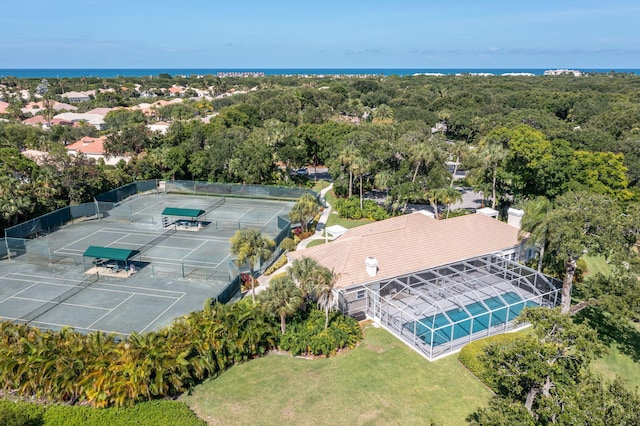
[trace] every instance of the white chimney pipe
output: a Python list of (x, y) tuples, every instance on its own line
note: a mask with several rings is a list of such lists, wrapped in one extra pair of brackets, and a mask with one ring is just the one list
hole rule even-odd
[(510, 208), (508, 210), (508, 219), (507, 223), (512, 226), (518, 229), (522, 228), (521, 227), (521, 222), (522, 218), (524, 215), (524, 211), (520, 209)]
[(376, 258), (371, 256), (370, 256), (365, 259), (365, 265), (367, 274), (371, 277), (372, 277), (376, 276), (378, 268), (378, 262)]

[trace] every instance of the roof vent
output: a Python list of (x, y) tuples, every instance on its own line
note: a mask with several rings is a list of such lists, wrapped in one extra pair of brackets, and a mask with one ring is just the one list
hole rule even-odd
[(497, 219), (499, 213), (497, 210), (487, 207), (483, 207), (485, 208), (477, 209), (476, 212), (478, 214), (482, 214)]
[(370, 256), (365, 259), (365, 265), (367, 274), (372, 277), (376, 276), (378, 268), (378, 262), (376, 258), (371, 256)]

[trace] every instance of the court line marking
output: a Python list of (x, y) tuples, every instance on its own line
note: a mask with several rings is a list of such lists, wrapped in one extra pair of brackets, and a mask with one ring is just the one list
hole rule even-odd
[[(142, 214), (148, 214), (146, 213), (142, 213), (142, 212), (158, 205), (159, 204), (163, 204), (164, 206), (164, 200), (161, 200), (149, 206), (139, 210), (135, 210), (137, 211), (131, 215)], [(161, 214), (161, 213), (162, 212), (158, 213)], [(132, 207), (134, 206), (129, 206)]]
[(147, 324), (147, 326), (143, 328), (140, 332), (141, 333), (145, 332), (149, 327), (163, 315), (177, 303), (179, 303), (177, 302), (183, 298), (181, 296), (180, 298), (176, 300), (169, 306), (154, 318), (151, 322)]
[[(97, 281), (91, 285), (97, 285), (122, 288), (127, 289), (135, 289), (145, 291), (156, 292), (169, 293), (173, 293), (177, 295), (184, 295), (187, 293), (173, 290), (153, 289), (142, 287), (127, 285), (109, 283)], [(35, 286), (35, 284), (39, 283), (43, 284), (56, 285), (45, 281), (41, 281), (22, 279), (15, 279), (27, 282), (33, 282)], [(42, 278), (47, 278), (49, 277), (34, 275), (14, 273), (9, 273), (11, 274), (20, 276)], [(62, 279), (61, 280), (71, 281), (77, 284), (82, 282), (85, 280), (80, 280)], [(133, 291), (129, 293), (136, 293), (138, 292)], [(66, 284), (57, 284), (63, 286)], [(87, 287), (88, 290), (92, 287)], [(145, 293), (137, 293), (139, 294), (143, 294)]]
[[(119, 241), (130, 235), (141, 235), (158, 237), (163, 234), (154, 234), (138, 232), (116, 231), (106, 231), (109, 233), (115, 233), (124, 234), (124, 235), (108, 244), (107, 247), (116, 242), (119, 244), (141, 247), (147, 244), (137, 243), (131, 243)], [(181, 239), (204, 242), (210, 241), (213, 242), (228, 242), (228, 239), (224, 237), (194, 237), (181, 234), (174, 234), (169, 238), (174, 238)], [(84, 253), (85, 250), (68, 248), (68, 246), (78, 243), (81, 240), (76, 240), (76, 241), (54, 251), (55, 254), (70, 256), (73, 256)], [(160, 246), (173, 249), (181, 249), (180, 247), (172, 246)], [(99, 230), (83, 238), (83, 239), (102, 231)]]
[[(115, 334), (125, 336), (130, 336), (132, 333), (127, 333), (116, 331), (111, 330), (93, 329), (85, 327), (71, 327), (76, 331), (81, 330), (85, 330), (91, 332), (97, 331), (102, 332), (106, 334)], [(69, 324), (62, 324), (40, 321), (35, 320), (30, 324), (40, 324), (46, 326), (65, 327), (69, 327)], [(12, 319), (17, 319), (16, 317)]]
[(134, 297), (134, 294), (130, 294), (127, 298), (123, 300), (114, 307), (110, 309), (99, 318), (97, 319), (92, 323), (88, 325), (88, 328), (92, 328), (95, 324), (103, 319), (107, 316), (111, 314), (117, 308), (127, 301)]

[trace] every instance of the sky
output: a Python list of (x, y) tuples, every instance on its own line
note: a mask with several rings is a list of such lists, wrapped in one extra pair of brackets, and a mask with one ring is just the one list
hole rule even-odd
[(553, 1), (401, 0), (391, 1), (367, 0), (284, 1), (158, 0), (24, 0), (4, 2), (0, 14), (0, 69), (25, 68), (228, 68), (236, 69), (265, 68), (527, 68), (640, 69), (640, 2), (636, 0), (557, 0)]

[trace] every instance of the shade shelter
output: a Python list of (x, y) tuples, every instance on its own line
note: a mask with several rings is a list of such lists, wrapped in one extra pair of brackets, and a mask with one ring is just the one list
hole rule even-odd
[(162, 218), (163, 226), (166, 227), (170, 225), (170, 222), (168, 218), (169, 216), (175, 217), (190, 218), (190, 222), (195, 222), (197, 218), (206, 213), (205, 211), (200, 209), (178, 208), (174, 207), (166, 207), (162, 212)]
[(138, 250), (123, 249), (110, 247), (94, 246), (89, 246), (83, 254), (83, 264), (85, 257), (91, 257), (101, 261), (99, 262), (95, 261), (96, 265), (105, 261), (120, 261), (125, 263), (125, 268), (129, 268), (129, 261), (134, 255), (140, 254)]

